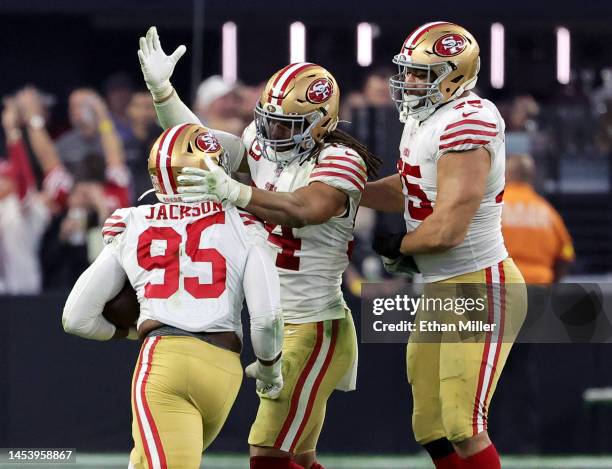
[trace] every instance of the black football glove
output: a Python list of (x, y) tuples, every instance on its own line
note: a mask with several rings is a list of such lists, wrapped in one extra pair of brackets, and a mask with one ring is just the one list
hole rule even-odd
[(402, 241), (406, 233), (381, 233), (375, 234), (374, 239), (372, 244), (372, 248), (376, 253), (389, 259), (396, 259), (402, 256), (400, 249)]

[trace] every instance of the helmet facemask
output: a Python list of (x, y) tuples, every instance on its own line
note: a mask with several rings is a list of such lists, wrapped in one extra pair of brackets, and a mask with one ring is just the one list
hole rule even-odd
[(278, 163), (289, 162), (297, 158), (301, 158), (309, 154), (316, 145), (316, 141), (313, 135), (313, 131), (325, 116), (319, 109), (303, 115), (283, 115), (280, 106), (265, 104), (265, 109), (258, 102), (254, 112), (256, 131), (256, 137), (264, 157), (269, 160)]
[[(437, 107), (446, 102), (439, 86), (454, 69), (449, 62), (441, 62), (430, 64), (415, 64), (404, 54), (399, 54), (394, 57), (393, 62), (398, 65), (399, 73), (390, 78), (389, 83), (391, 98), (400, 114), (400, 121), (405, 123), (410, 116), (419, 121), (423, 121), (433, 113)], [(416, 83), (406, 83), (406, 77), (410, 72), (418, 74), (426, 73), (425, 81)]]

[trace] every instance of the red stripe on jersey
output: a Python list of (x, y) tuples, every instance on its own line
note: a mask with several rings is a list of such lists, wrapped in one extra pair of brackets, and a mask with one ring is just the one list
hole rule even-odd
[(366, 168), (356, 161), (354, 159), (343, 156), (339, 156), (333, 155), (332, 156), (328, 156), (322, 159), (321, 162), (336, 161), (341, 161), (349, 163), (356, 167), (358, 169), (366, 173)]
[(310, 174), (311, 182), (317, 182), (312, 180), (313, 178), (317, 178), (321, 176), (329, 176), (338, 177), (345, 180), (349, 182), (356, 187), (359, 191), (363, 191), (364, 187), (356, 180), (350, 176), (345, 174), (329, 171), (316, 171)]
[(102, 235), (105, 236), (109, 236), (113, 237), (117, 235), (118, 234), (122, 233), (122, 231), (116, 231), (118, 232), (110, 231), (102, 231)]
[(104, 227), (115, 227), (119, 228), (121, 227), (125, 228), (126, 226), (126, 224), (122, 222), (116, 223), (110, 222), (106, 222), (104, 225)]
[(466, 144), (470, 144), (485, 145), (490, 143), (490, 141), (488, 140), (464, 139), (466, 140), (461, 140), (442, 145), (439, 146), (439, 150), (451, 148), (456, 146), (460, 146)]
[(495, 137), (497, 135), (497, 131), (491, 131), (471, 129), (467, 129), (449, 133), (445, 134), (440, 137), (440, 140), (445, 140), (459, 136), (464, 135), (478, 135)]
[(474, 119), (466, 119), (448, 125), (444, 130), (446, 131), (457, 127), (462, 125), (471, 124), (483, 126), (489, 128), (497, 128), (496, 124), (480, 120)]
[(366, 179), (362, 174), (355, 170), (346, 166), (338, 164), (330, 163), (321, 163), (316, 166), (316, 167), (315, 171), (319, 169), (320, 168), (332, 168), (339, 169), (345, 171), (347, 171), (352, 174), (356, 176), (361, 182), (365, 184), (366, 180)]
[(322, 367), (313, 385), (308, 401), (304, 416), (294, 438), (294, 440), (290, 447), (289, 452), (294, 452), (296, 446), (307, 423), (312, 412), (312, 409), (321, 383), (326, 373), (334, 353), (337, 340), (338, 330), (338, 320), (334, 320), (332, 323), (332, 336), (330, 340), (329, 348)]
[(290, 409), (282, 428), (275, 442), (274, 448), (279, 448), (281, 447), (296, 414), (300, 398), (300, 395), (303, 389), (305, 381), (312, 369), (315, 363), (322, 346), (324, 331), (322, 322), (316, 322), (317, 334), (315, 345), (307, 363), (297, 381), (292, 396)]

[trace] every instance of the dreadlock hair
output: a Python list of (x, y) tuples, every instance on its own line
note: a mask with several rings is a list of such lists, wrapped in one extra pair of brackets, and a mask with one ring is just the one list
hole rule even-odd
[(318, 162), (318, 158), (322, 150), (327, 146), (334, 144), (338, 144), (343, 145), (352, 149), (363, 159), (366, 165), (367, 174), (369, 178), (373, 178), (377, 176), (378, 171), (383, 161), (377, 156), (370, 152), (367, 147), (345, 131), (336, 129), (326, 134), (323, 140), (317, 143), (317, 145), (304, 161), (306, 161), (314, 159), (317, 164)]

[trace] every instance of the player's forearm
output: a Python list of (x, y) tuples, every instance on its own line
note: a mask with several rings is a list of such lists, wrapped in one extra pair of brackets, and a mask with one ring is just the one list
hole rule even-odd
[(166, 99), (160, 102), (155, 102), (154, 104), (159, 121), (163, 128), (166, 129), (173, 126), (185, 123), (192, 123), (202, 125), (202, 124), (198, 117), (182, 102), (177, 93), (174, 90), (171, 95)]
[(359, 205), (380, 211), (403, 213), (404, 209), (404, 196), (402, 192), (401, 182), (398, 175), (392, 175), (377, 181), (367, 183)]
[(301, 198), (292, 193), (286, 192), (274, 192), (253, 188), (252, 195), (249, 203), (245, 208), (250, 212), (262, 219), (273, 224), (299, 228), (311, 224), (312, 221), (309, 216), (309, 211), (308, 207)]
[(282, 350), (283, 340), (283, 320), (280, 299), (280, 283), (277, 270), (269, 248), (264, 241), (254, 237), (253, 243), (250, 247), (244, 271), (243, 287), (250, 317), (251, 329), (251, 338), (255, 354), (261, 361), (271, 361), (277, 358)]
[(433, 210), (435, 211), (428, 217), (413, 231), (405, 235), (402, 241), (400, 252), (405, 255), (436, 253), (443, 252), (459, 245), (464, 240), (468, 227), (464, 223), (453, 220), (453, 217), (448, 216), (444, 213)]
[(63, 313), (62, 320), (64, 330), (68, 333), (95, 340), (108, 340), (114, 337), (116, 333), (116, 327), (105, 319), (101, 314), (106, 303), (119, 293), (125, 281), (125, 274), (111, 254), (107, 246), (94, 262), (79, 278), (75, 284), (66, 302)]

